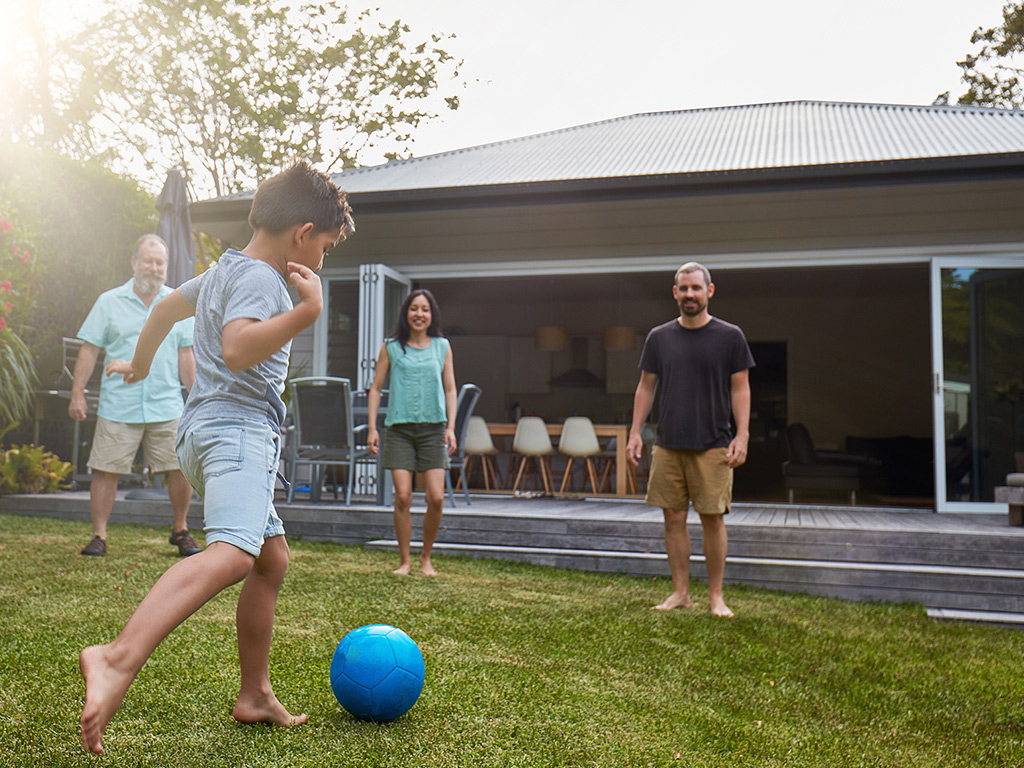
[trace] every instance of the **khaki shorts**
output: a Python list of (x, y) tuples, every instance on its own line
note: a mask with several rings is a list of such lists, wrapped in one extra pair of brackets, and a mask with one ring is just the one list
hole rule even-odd
[(179, 420), (154, 423), (121, 423), (98, 418), (88, 465), (93, 470), (119, 474), (131, 473), (134, 460), (141, 442), (144, 452), (144, 460), (151, 472), (158, 473), (179, 469), (175, 448)]
[(645, 502), (649, 505), (680, 511), (688, 510), (691, 501), (698, 514), (711, 515), (721, 515), (729, 512), (733, 481), (733, 471), (728, 465), (727, 448), (716, 448), (705, 450), (674, 450), (655, 445)]

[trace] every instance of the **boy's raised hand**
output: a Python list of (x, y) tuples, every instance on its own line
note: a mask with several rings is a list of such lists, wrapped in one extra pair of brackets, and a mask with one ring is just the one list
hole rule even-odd
[(307, 266), (294, 262), (287, 263), (289, 283), (294, 286), (301, 302), (322, 308), (323, 297), (320, 278)]
[(114, 360), (105, 365), (105, 372), (107, 376), (118, 374), (123, 375), (125, 383), (134, 383), (142, 380), (148, 375), (149, 371), (136, 371), (131, 361), (118, 360)]

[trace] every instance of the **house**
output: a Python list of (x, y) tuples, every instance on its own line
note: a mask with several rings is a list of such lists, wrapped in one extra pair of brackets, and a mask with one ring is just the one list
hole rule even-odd
[[(878, 499), (913, 498), (940, 511), (1000, 511), (993, 495), (1024, 443), (1024, 113), (999, 109), (818, 102), (787, 102), (636, 115), (493, 144), (346, 171), (335, 178), (350, 194), (359, 232), (330, 255), (322, 272), (327, 310), (314, 329), (295, 344), (295, 358), (307, 373), (342, 375), (365, 387), (383, 333), (410, 281), (431, 289), (440, 302), (460, 382), (472, 381), (484, 388), (478, 411), (494, 422), (532, 411), (555, 421), (578, 412), (607, 423), (629, 420), (640, 346), (647, 329), (678, 314), (670, 293), (675, 268), (692, 259), (708, 265), (717, 287), (711, 313), (742, 326), (754, 350), (752, 442), (748, 466), (737, 475), (738, 498), (777, 493), (785, 453), (781, 433), (788, 422), (805, 423), (819, 448), (869, 448), (885, 468), (876, 489)], [(250, 193), (192, 204), (193, 226), (238, 246), (247, 242)], [(552, 349), (536, 340), (553, 329), (565, 338), (564, 348)]]

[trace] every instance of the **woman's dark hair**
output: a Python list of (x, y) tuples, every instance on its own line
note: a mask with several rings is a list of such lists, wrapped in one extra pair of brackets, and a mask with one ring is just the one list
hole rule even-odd
[(431, 314), (431, 322), (427, 330), (427, 335), (431, 337), (442, 337), (443, 333), (441, 329), (440, 310), (438, 304), (430, 291), (426, 289), (413, 289), (406, 298), (400, 308), (397, 323), (390, 337), (399, 342), (404, 352), (411, 334), (411, 330), (408, 321), (408, 313), (410, 305), (415, 298), (422, 296), (426, 299), (430, 306)]

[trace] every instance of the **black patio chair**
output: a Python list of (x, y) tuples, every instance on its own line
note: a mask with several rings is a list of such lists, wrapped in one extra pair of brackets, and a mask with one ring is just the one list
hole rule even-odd
[[(471, 505), (465, 469), (466, 463), (466, 455), (464, 447), (470, 417), (481, 394), (481, 389), (475, 384), (466, 384), (461, 387), (458, 395), (455, 428), (455, 433), (457, 445), (455, 453), (450, 458), (450, 470), (459, 470), (461, 482), (467, 505)], [(452, 506), (456, 507), (453, 484), (451, 478), (451, 471), (447, 471), (445, 476), (447, 489)]]
[[(325, 466), (344, 467), (346, 471), (346, 486), (345, 505), (351, 504), (355, 463), (371, 455), (363, 440), (357, 439), (357, 433), (366, 430), (366, 424), (354, 427), (350, 383), (348, 379), (332, 377), (302, 377), (289, 380), (293, 424), (293, 429), (289, 436), (289, 486), (287, 500), (292, 502), (298, 465), (303, 464), (312, 466), (310, 485), (312, 499), (317, 498), (322, 482), (321, 472)], [(337, 483), (333, 491), (337, 499)]]

